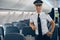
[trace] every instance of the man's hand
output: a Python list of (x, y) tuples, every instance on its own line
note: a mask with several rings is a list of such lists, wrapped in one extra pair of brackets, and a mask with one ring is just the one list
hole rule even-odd
[(30, 22), (30, 28), (31, 26), (32, 30), (36, 30), (36, 28), (34, 24), (32, 23), (34, 22)]
[(51, 36), (52, 34), (52, 32), (47, 32), (47, 36)]
[(49, 23), (51, 23), (51, 32), (47, 32), (47, 36), (51, 36), (54, 31), (55, 24), (53, 20)]
[(32, 30), (36, 30), (36, 26), (35, 28), (33, 25)]

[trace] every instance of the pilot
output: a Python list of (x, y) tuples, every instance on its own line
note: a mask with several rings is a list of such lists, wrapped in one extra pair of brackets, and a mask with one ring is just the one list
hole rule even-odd
[[(35, 12), (30, 18), (30, 24), (29, 24), (33, 31), (34, 29), (35, 31), (36, 36), (35, 34), (35, 40), (50, 40), (50, 37), (54, 31), (55, 24), (53, 20), (49, 15), (49, 14), (44, 13), (46, 12), (42, 12), (42, 7), (43, 1), (39, 0), (35, 0), (37, 1), (33, 1), (35, 2), (33, 3), (35, 7), (36, 11)], [(47, 22), (48, 20), (51, 24), (51, 28), (50, 26), (51, 30), (49, 30), (47, 26)]]

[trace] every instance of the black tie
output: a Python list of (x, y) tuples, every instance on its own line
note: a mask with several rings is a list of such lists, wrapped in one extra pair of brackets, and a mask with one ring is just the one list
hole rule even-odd
[(41, 25), (41, 20), (38, 13), (38, 31), (40, 36), (42, 36), (42, 32)]

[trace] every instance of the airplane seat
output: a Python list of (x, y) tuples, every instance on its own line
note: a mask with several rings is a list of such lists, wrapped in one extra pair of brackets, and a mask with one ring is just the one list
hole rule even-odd
[(60, 26), (58, 29), (58, 34), (60, 37)]
[(20, 35), (20, 32), (18, 28), (16, 27), (7, 27), (6, 30), (6, 35), (4, 36), (4, 40), (25, 40), (25, 39), (23, 35)]
[(24, 23), (26, 23), (29, 27), (29, 19), (25, 20), (24, 19)]
[(12, 23), (5, 23), (4, 26), (7, 27), (11, 27), (12, 25)]
[(58, 11), (60, 15), (60, 8), (58, 8)]
[(26, 23), (23, 22), (19, 22), (18, 25), (18, 27), (20, 30), (27, 26)]
[(0, 27), (0, 36), (1, 34), (4, 38), (4, 31), (3, 27)]
[(54, 21), (54, 8), (52, 8), (50, 13), (48, 13)]
[(19, 34), (7, 34), (4, 36), (4, 40), (25, 40), (24, 36), (23, 36)]
[(30, 35), (35, 36), (35, 31), (33, 31), (31, 27), (24, 27), (22, 31), (22, 34), (25, 36)]
[(6, 28), (9, 27), (13, 27), (11, 23), (5, 23), (3, 27), (4, 29), (5, 32), (6, 30)]
[(0, 27), (0, 40), (4, 39), (4, 31), (3, 27)]
[(1, 40), (1, 36), (0, 35), (0, 40)]
[(13, 27), (17, 27), (18, 26), (18, 22), (12, 22)]
[(56, 24), (55, 27), (54, 31), (52, 35), (52, 39), (51, 37), (52, 40), (57, 40), (57, 38), (58, 26)]
[(7, 27), (6, 30), (6, 34), (15, 33), (20, 33), (19, 29), (16, 27)]
[[(58, 8), (59, 16), (59, 21), (60, 19), (60, 8)], [(59, 22), (59, 27), (60, 25), (60, 20)]]
[(18, 22), (23, 23), (25, 23), (28, 27), (29, 25), (29, 19), (26, 19)]
[(24, 20), (20, 20), (19, 22), (24, 23)]
[(60, 40), (60, 26), (58, 29), (58, 34), (59, 40)]
[(22, 31), (22, 33), (25, 37), (26, 40), (35, 40), (35, 31), (33, 31), (31, 27), (24, 27)]

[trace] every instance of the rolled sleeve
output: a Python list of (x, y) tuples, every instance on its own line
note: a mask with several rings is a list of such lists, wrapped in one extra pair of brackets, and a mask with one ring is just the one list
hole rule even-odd
[(50, 15), (47, 15), (47, 19), (50, 23), (52, 21), (52, 17), (51, 19)]

